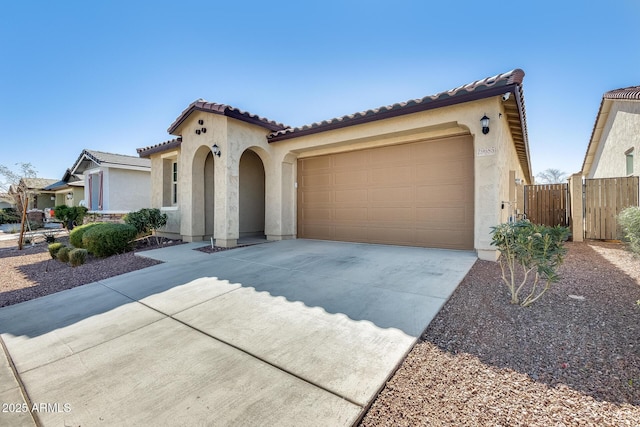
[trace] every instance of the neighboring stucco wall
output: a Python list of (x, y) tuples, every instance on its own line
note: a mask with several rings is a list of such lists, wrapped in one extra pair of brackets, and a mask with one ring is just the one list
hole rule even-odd
[(612, 105), (607, 119), (593, 164), (587, 178), (627, 177), (626, 168), (626, 158), (625, 153), (633, 147), (634, 159), (633, 176), (640, 176), (640, 102), (627, 100), (615, 100)]
[(119, 211), (128, 212), (151, 207), (151, 195), (150, 172), (124, 169), (109, 168), (104, 171), (104, 200), (103, 211)]

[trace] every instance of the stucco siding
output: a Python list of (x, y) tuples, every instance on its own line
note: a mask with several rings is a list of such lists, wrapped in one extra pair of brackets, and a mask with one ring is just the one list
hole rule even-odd
[(151, 197), (150, 174), (146, 171), (139, 171), (122, 169), (110, 168), (105, 173), (105, 179), (108, 183), (108, 189), (105, 188), (105, 197), (103, 210), (108, 211), (135, 211), (143, 208), (147, 208), (151, 207)]
[(593, 165), (587, 178), (627, 177), (626, 160), (626, 152), (633, 149), (633, 176), (640, 176), (640, 102), (624, 100), (615, 100), (612, 105), (606, 121), (595, 157)]

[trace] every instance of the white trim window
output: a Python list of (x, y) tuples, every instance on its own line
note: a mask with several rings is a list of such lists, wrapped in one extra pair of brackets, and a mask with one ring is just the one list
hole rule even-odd
[(634, 171), (634, 148), (631, 148), (625, 152), (626, 170), (626, 175), (628, 176), (633, 175)]
[(173, 206), (177, 205), (178, 201), (178, 166), (177, 161), (172, 162), (172, 166), (171, 193), (171, 202), (172, 206)]

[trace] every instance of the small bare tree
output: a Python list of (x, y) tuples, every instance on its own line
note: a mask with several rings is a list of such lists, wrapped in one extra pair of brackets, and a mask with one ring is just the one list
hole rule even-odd
[(567, 174), (564, 172), (557, 169), (549, 168), (537, 174), (536, 176), (538, 183), (543, 184), (553, 184), (562, 183), (567, 180)]
[(34, 197), (32, 193), (26, 185), (22, 185), (24, 178), (33, 178), (37, 177), (37, 172), (30, 163), (18, 163), (15, 165), (19, 166), (20, 172), (18, 173), (6, 166), (0, 164), (0, 175), (3, 179), (0, 182), (0, 190), (9, 194), (14, 200), (22, 219), (21, 226), (21, 230), (19, 240), (19, 249), (22, 249), (22, 245), (25, 223), (28, 228), (30, 224), (25, 220), (28, 207), (28, 201), (30, 197)]

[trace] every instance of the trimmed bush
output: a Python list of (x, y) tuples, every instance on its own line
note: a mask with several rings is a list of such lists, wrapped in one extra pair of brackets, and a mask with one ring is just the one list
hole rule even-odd
[[(167, 222), (167, 215), (161, 212), (160, 209), (154, 208), (150, 209), (145, 208), (128, 214), (124, 217), (124, 222), (135, 227), (140, 236), (147, 236), (156, 232), (160, 228), (164, 227)], [(160, 240), (156, 234), (156, 241), (159, 245)]]
[(640, 207), (627, 207), (618, 215), (618, 221), (625, 235), (625, 239), (628, 243), (630, 251), (640, 255)]
[(49, 245), (48, 246), (48, 250), (50, 254), (52, 259), (56, 259), (58, 251), (65, 246), (61, 243), (53, 243)]
[(85, 263), (87, 256), (88, 252), (86, 249), (76, 248), (69, 252), (69, 261), (72, 267), (76, 267)]
[(95, 222), (97, 223), (90, 223), (74, 228), (69, 234), (69, 240), (72, 245), (77, 248), (85, 248), (83, 245), (83, 236), (85, 232), (94, 227), (105, 223)]
[(74, 229), (74, 224), (81, 224), (88, 210), (86, 207), (79, 206), (69, 207), (65, 205), (59, 205), (54, 208), (55, 217), (62, 221), (65, 227), (66, 227), (70, 230)]
[(58, 250), (57, 255), (57, 259), (62, 262), (65, 263), (69, 262), (69, 254), (72, 249), (72, 248), (65, 246), (63, 246)]
[(96, 256), (101, 257), (105, 257), (125, 252), (130, 249), (131, 243), (137, 235), (137, 231), (135, 227), (127, 224), (111, 223), (101, 223), (92, 227), (84, 232), (82, 240), (83, 247)]

